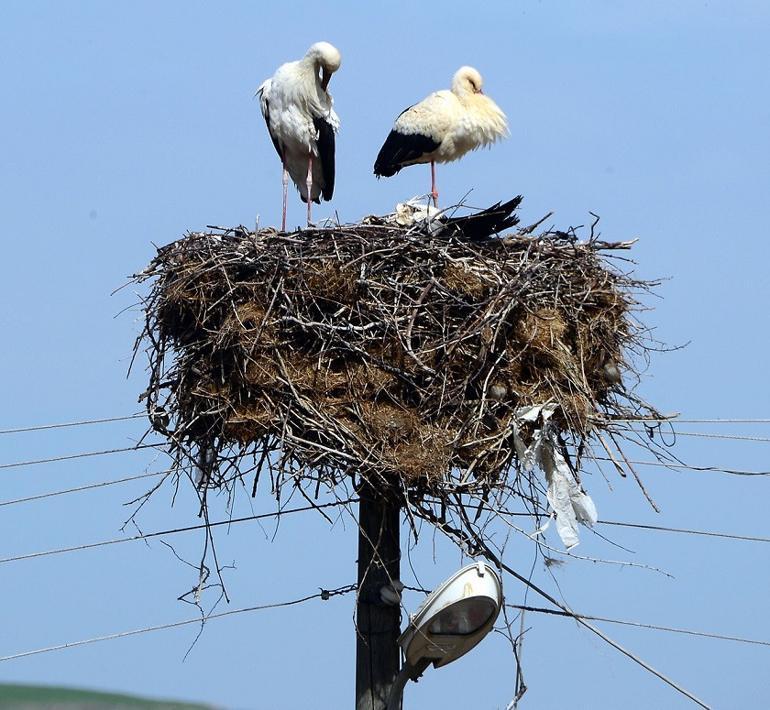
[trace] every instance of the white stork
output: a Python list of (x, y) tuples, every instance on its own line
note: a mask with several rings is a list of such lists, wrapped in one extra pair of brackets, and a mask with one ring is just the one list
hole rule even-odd
[(424, 163), (431, 163), (431, 194), (436, 207), (438, 198), (435, 176), (435, 164), (457, 160), (469, 151), (492, 144), (509, 133), (506, 116), (495, 103), (482, 93), (482, 77), (476, 69), (464, 65), (454, 74), (451, 90), (443, 90), (432, 93), (422, 101), (404, 110), (396, 120), (394, 126), (380, 150), (374, 165), (374, 174), (378, 177), (390, 177), (406, 166)]
[(339, 120), (333, 109), (333, 100), (327, 89), (332, 74), (339, 69), (341, 62), (340, 52), (328, 42), (316, 42), (302, 59), (281, 65), (273, 76), (260, 86), (257, 93), (270, 136), (283, 165), (282, 232), (286, 227), (287, 193), (289, 175), (299, 191), (302, 200), (307, 203), (307, 222), (311, 220), (311, 201), (330, 200), (333, 196), (335, 173), (335, 134), (339, 126)]

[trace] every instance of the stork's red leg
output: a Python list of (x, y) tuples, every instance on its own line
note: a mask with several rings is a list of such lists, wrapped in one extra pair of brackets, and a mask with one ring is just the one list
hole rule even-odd
[(312, 202), (311, 197), (313, 180), (312, 182), (312, 171), (313, 157), (311, 152), (308, 161), (308, 170), (306, 183), (307, 189), (307, 225), (310, 226), (311, 222), (311, 206)]
[(281, 231), (284, 232), (286, 231), (287, 198), (288, 186), (288, 172), (284, 164), (283, 168), (282, 183), (283, 190), (282, 213)]
[(434, 205), (437, 209), (438, 205), (437, 201), (438, 199), (438, 192), (436, 186), (435, 161), (431, 161), (431, 178), (432, 182), (431, 195), (433, 199)]

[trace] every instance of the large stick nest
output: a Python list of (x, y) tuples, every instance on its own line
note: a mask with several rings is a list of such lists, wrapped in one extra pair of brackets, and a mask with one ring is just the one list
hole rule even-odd
[(154, 425), (179, 450), (200, 452), (214, 485), (217, 458), (264, 467), (292, 480), (334, 486), (348, 476), (409, 493), (409, 497), (443, 496), (461, 484), (488, 490), (510, 486), (519, 469), (513, 432), (525, 441), (531, 434), (516, 415), (526, 405), (557, 404), (553, 419), (566, 440), (578, 443), (617, 416), (638, 416), (644, 406), (626, 387), (635, 382), (644, 333), (634, 318), (638, 294), (650, 285), (609, 264), (601, 252), (630, 247), (630, 243), (606, 243), (592, 235), (581, 242), (574, 231), (533, 234), (533, 227), (486, 238), (472, 222), (459, 221), (440, 230), (425, 222), (405, 228), (390, 218), (368, 218), (359, 224), (287, 233), (239, 228), (190, 234), (162, 248), (138, 280), (152, 279), (142, 338), (149, 356), (150, 382), (144, 397)]

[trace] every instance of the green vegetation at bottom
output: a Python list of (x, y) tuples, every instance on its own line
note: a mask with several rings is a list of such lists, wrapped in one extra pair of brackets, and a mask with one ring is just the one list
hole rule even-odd
[(15, 708), (31, 710), (49, 708), (56, 708), (56, 710), (74, 710), (79, 707), (88, 710), (127, 710), (139, 708), (146, 710), (211, 710), (210, 706), (191, 703), (168, 701), (159, 701), (127, 695), (90, 691), (63, 687), (35, 686), (0, 684), (0, 707), (4, 710)]

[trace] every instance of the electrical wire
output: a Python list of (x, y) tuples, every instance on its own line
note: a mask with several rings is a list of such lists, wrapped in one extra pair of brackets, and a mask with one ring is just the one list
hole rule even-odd
[[(602, 525), (631, 528), (644, 530), (720, 538), (723, 539), (765, 543), (770, 543), (770, 537), (753, 536), (749, 535), (719, 532), (684, 528), (677, 528), (657, 525), (637, 523), (633, 523), (599, 519), (596, 525)], [(520, 512), (499, 511), (499, 514), (509, 517), (526, 517), (531, 518), (535, 516), (532, 513)]]
[(162, 471), (153, 472), (91, 484), (84, 485), (72, 488), (51, 492), (20, 498), (4, 501), (0, 501), (0, 507), (39, 500), (63, 495), (76, 492), (86, 491), (119, 484), (136, 480), (159, 476), (175, 472), (177, 469), (167, 469)]
[(133, 536), (118, 538), (75, 546), (59, 548), (13, 556), (0, 558), (0, 564), (84, 550), (164, 536), (233, 524), (270, 518), (276, 518), (290, 514), (341, 506), (356, 502), (357, 498), (343, 501), (336, 501), (324, 504), (311, 505), (298, 508), (286, 509), (264, 514), (218, 521), (197, 525), (139, 534)]
[(204, 624), (211, 620), (244, 613), (293, 606), (315, 599), (327, 600), (331, 597), (346, 594), (357, 589), (356, 585), (348, 585), (334, 590), (326, 590), (322, 589), (317, 593), (288, 601), (254, 606), (214, 613), (201, 617), (109, 634), (105, 635), (27, 651), (0, 657), (0, 662), (8, 661), (34, 655), (72, 648), (109, 640), (113, 640), (146, 633), (174, 628), (192, 624)]
[(634, 621), (622, 620), (612, 618), (574, 613), (570, 613), (557, 609), (551, 609), (512, 604), (505, 604), (510, 608), (526, 611), (579, 619), (583, 619), (630, 626), (652, 630), (683, 634), (742, 643), (766, 646), (770, 647), (770, 641), (760, 640), (680, 628), (663, 626)]
[[(0, 464), (0, 469), (7, 469), (62, 461), (134, 451), (151, 448), (161, 448), (166, 445), (162, 443), (155, 443), (151, 444), (141, 444), (129, 447), (79, 453), (39, 459)], [(628, 461), (629, 464), (709, 472), (718, 472), (743, 476), (770, 476), (770, 471), (758, 471), (733, 469), (711, 466), (698, 466), (660, 461)], [(609, 457), (591, 456), (590, 459), (598, 461), (613, 461)]]
[[(147, 413), (137, 413), (130, 415), (88, 419), (64, 422), (4, 429), (0, 430), (0, 435), (5, 435), (88, 425), (125, 421), (147, 417)], [(675, 417), (663, 417), (659, 419), (649, 418), (636, 419), (612, 418), (611, 422), (652, 423), (695, 424), (770, 424), (770, 418), (702, 418), (686, 419)]]
[(659, 420), (662, 421), (673, 421), (677, 423), (696, 423), (719, 424), (726, 423), (749, 424), (766, 424), (770, 423), (770, 418), (759, 418), (755, 419), (747, 418), (743, 419), (739, 418), (733, 418), (689, 419), (680, 419), (678, 418), (674, 420)]
[[(660, 461), (640, 461), (630, 460), (625, 462), (632, 465), (660, 467), (675, 469), (689, 470), (703, 472), (711, 472), (724, 473), (732, 475), (753, 477), (756, 476), (770, 476), (770, 471), (762, 471), (733, 469), (711, 466), (698, 466)], [(595, 456), (585, 457), (595, 461), (616, 462), (608, 457)]]
[(770, 537), (764, 537), (734, 534), (700, 530), (680, 528), (675, 528), (646, 524), (599, 520), (598, 524), (613, 526), (635, 528), (646, 530), (686, 534), (755, 542), (770, 543)]
[(719, 440), (732, 440), (756, 442), (761, 442), (766, 443), (770, 442), (770, 437), (765, 437), (731, 434), (713, 434), (701, 432), (688, 432), (678, 431), (674, 430), (674, 435), (679, 436), (695, 437)]
[(685, 419), (674, 416), (657, 418), (651, 417), (638, 417), (634, 418), (614, 417), (607, 419), (601, 418), (603, 423), (621, 422), (640, 423), (668, 423), (707, 424), (721, 424), (725, 423), (744, 424), (770, 424), (770, 418), (705, 418)]
[[(718, 434), (703, 432), (698, 432), (680, 431), (675, 429), (671, 430), (663, 429), (660, 434), (688, 437), (695, 437), (720, 440), (732, 440), (756, 442), (761, 442), (766, 443), (770, 442), (770, 437), (765, 437), (734, 434)], [(637, 429), (632, 429), (634, 432), (645, 433), (647, 430)]]
[(138, 414), (115, 417), (91, 419), (61, 423), (38, 425), (0, 430), (0, 435), (13, 434), (25, 432), (29, 432), (78, 426), (123, 421), (146, 417), (147, 414)]
[[(601, 519), (597, 521), (597, 525), (602, 525), (633, 528), (644, 530), (703, 536), (743, 541), (766, 543), (770, 543), (770, 537), (765, 537), (731, 533), (709, 531), (696, 529), (678, 528), (648, 524), (624, 522)], [(522, 517), (531, 518), (535, 517), (533, 513), (527, 512), (518, 512), (503, 510), (498, 510), (497, 514), (507, 517)], [(541, 517), (547, 517), (547, 513), (543, 513)]]
[[(130, 415), (89, 419), (57, 423), (11, 428), (0, 430), (0, 435), (5, 435), (88, 425), (126, 421), (146, 417), (147, 413), (138, 413)], [(742, 424), (770, 424), (770, 418), (713, 418), (685, 419), (670, 417), (665, 417), (658, 419), (634, 419), (612, 418), (612, 422), (623, 422), (642, 423), (646, 422), (655, 423), (671, 423), (680, 424), (684, 423), (707, 424), (723, 424), (727, 423)]]
[(151, 448), (161, 448), (165, 444), (157, 443), (155, 444), (139, 444), (135, 446), (98, 451), (84, 452), (41, 459), (0, 464), (0, 469), (7, 469), (69, 460), (90, 457), (133, 451)]

